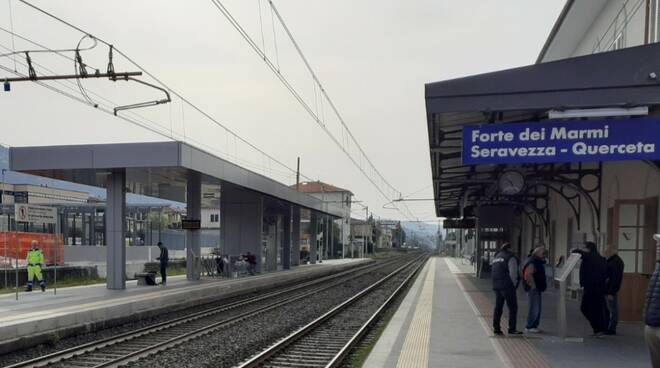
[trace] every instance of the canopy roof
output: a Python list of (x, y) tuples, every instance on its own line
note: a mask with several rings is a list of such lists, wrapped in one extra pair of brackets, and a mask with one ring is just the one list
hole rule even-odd
[(53, 146), (23, 147), (12, 147), (9, 152), (10, 170), (104, 188), (110, 170), (125, 169), (128, 192), (181, 202), (185, 202), (186, 184), (190, 172), (202, 173), (202, 184), (216, 184), (231, 183), (244, 189), (258, 192), (273, 198), (336, 217), (341, 217), (342, 213), (336, 205), (329, 204), (307, 194), (298, 192), (279, 182), (236, 165), (230, 162), (184, 143), (172, 141), (166, 142)]
[[(436, 209), (436, 215), (443, 217), (461, 217), (463, 208), (473, 199), (490, 197), (487, 192), (506, 165), (463, 165), (461, 161), (461, 134), (463, 125), (546, 120), (548, 110), (584, 109), (591, 108), (648, 106), (652, 113), (660, 101), (660, 44), (651, 44), (621, 50), (567, 59), (456, 79), (426, 84), (425, 91), (427, 121)], [(549, 170), (554, 170), (559, 166), (570, 169), (570, 165), (543, 165)], [(530, 172), (542, 171), (539, 165), (523, 165), (529, 167)]]

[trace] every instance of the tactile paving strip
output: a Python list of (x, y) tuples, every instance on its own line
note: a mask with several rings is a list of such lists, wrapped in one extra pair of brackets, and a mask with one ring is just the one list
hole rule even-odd
[(435, 274), (437, 258), (430, 258), (426, 267), (428, 268), (423, 286), (406, 336), (403, 345), (397, 364), (397, 368), (409, 368), (428, 367), (429, 349), (433, 303), (433, 294), (434, 290)]

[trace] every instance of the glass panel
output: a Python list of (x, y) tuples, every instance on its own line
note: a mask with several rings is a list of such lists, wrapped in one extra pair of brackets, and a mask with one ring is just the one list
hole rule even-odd
[(637, 270), (636, 272), (640, 273), (643, 271), (644, 259), (644, 253), (643, 251), (639, 251), (638, 253), (637, 251)]
[(622, 259), (624, 263), (624, 272), (627, 273), (632, 273), (636, 272), (635, 265), (635, 258), (636, 252), (634, 251), (621, 251), (617, 253)]
[(638, 226), (637, 220), (638, 212), (637, 208), (639, 206), (636, 204), (620, 204), (619, 207), (619, 226)]
[(644, 226), (645, 224), (645, 205), (641, 204), (639, 206), (639, 221), (638, 226)]
[(638, 228), (618, 228), (618, 250), (633, 250), (637, 248), (637, 238)]

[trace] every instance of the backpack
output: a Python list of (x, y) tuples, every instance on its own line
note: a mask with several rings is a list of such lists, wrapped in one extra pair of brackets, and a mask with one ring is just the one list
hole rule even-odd
[(523, 283), (522, 281), (524, 291), (527, 292), (531, 290), (531, 287), (527, 281), (529, 277), (533, 277), (533, 275), (528, 273), (527, 270), (528, 266), (532, 262), (528, 261), (524, 264), (522, 271), (522, 273)]

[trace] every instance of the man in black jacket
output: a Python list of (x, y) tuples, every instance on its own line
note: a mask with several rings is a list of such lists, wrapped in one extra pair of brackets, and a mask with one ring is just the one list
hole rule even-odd
[(645, 338), (650, 351), (652, 366), (655, 368), (660, 368), (660, 234), (655, 234), (654, 239), (656, 242), (656, 266), (648, 285), (644, 315), (645, 317)]
[(164, 246), (162, 242), (158, 242), (157, 245), (158, 246), (160, 250), (160, 254), (158, 258), (156, 259), (160, 261), (160, 271), (162, 280), (161, 281), (161, 285), (165, 285), (167, 281), (167, 272), (166, 272), (169, 261), (169, 254), (168, 249)]
[(609, 320), (605, 334), (608, 335), (616, 335), (616, 329), (618, 321), (618, 304), (617, 295), (621, 286), (624, 268), (624, 262), (618, 255), (615, 247), (611, 245), (606, 249), (607, 264), (606, 267), (606, 300), (609, 316)]
[(503, 335), (500, 324), (504, 303), (506, 302), (509, 313), (508, 335), (519, 335), (522, 333), (516, 329), (517, 309), (517, 299), (516, 290), (520, 280), (518, 269), (518, 260), (512, 252), (509, 242), (501, 246), (500, 250), (495, 256), (492, 261), (492, 273), (493, 289), (496, 296), (496, 300), (493, 319), (493, 332), (497, 335)]
[(580, 284), (583, 288), (581, 307), (582, 312), (589, 322), (593, 330), (593, 336), (597, 337), (603, 335), (607, 328), (605, 319), (606, 307), (605, 299), (606, 285), (606, 259), (599, 254), (595, 243), (587, 241), (584, 249), (576, 249), (571, 252), (581, 254), (582, 262), (580, 268)]

